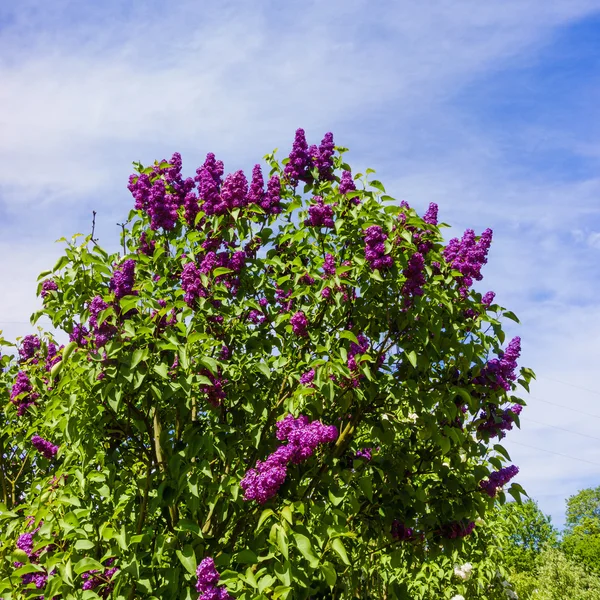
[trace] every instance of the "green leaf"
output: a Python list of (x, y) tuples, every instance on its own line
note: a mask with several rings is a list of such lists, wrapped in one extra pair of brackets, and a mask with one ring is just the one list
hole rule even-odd
[(326, 562), (320, 565), (320, 569), (329, 587), (332, 588), (334, 587), (337, 580), (337, 576), (335, 568), (333, 564), (329, 562)]
[(418, 367), (417, 366), (417, 356), (416, 352), (413, 350), (407, 353), (406, 351), (405, 353), (408, 359), (414, 368)]
[(85, 557), (79, 561), (75, 564), (74, 569), (75, 573), (79, 575), (84, 572), (92, 570), (99, 570), (103, 571), (104, 567), (101, 563), (94, 559), (90, 557)]
[(257, 530), (260, 530), (261, 527), (267, 519), (275, 514), (273, 510), (269, 508), (264, 510), (263, 510), (260, 516), (257, 526)]
[(194, 575), (197, 567), (195, 554), (193, 549), (190, 545), (186, 545), (182, 551), (176, 549), (176, 554), (184, 568), (191, 574)]
[(342, 338), (347, 339), (354, 343), (358, 345), (358, 340), (355, 334), (350, 331), (346, 330), (344, 330), (339, 333), (339, 337)]
[(371, 180), (369, 183), (370, 186), (375, 188), (385, 194), (385, 188), (381, 182), (377, 180)]
[(310, 540), (309, 538), (299, 533), (294, 533), (294, 537), (297, 548), (313, 569), (317, 567), (319, 563), (319, 560), (315, 554)]
[(154, 365), (153, 370), (157, 373), (164, 379), (168, 379), (170, 378), (168, 372), (168, 365), (162, 363), (158, 365)]
[(276, 528), (277, 544), (282, 554), (286, 560), (289, 559), (288, 540), (287, 536), (283, 528), (279, 525), (277, 525)]
[(333, 540), (331, 545), (333, 550), (336, 552), (341, 559), (343, 563), (349, 566), (350, 565), (350, 561), (347, 554), (342, 540), (338, 537)]

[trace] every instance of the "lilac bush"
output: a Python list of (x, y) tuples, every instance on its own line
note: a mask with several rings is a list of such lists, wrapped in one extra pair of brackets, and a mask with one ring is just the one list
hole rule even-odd
[[(382, 182), (351, 170), (330, 132), (309, 145), (304, 129), (297, 129), (289, 156), (231, 172), (212, 153), (187, 177), (179, 153), (148, 166), (137, 163), (127, 186), (133, 197), (118, 252), (108, 253), (94, 240), (73, 238), (54, 268), (40, 275), (38, 292), (44, 306), (33, 318), (46, 317), (68, 342), (62, 347), (50, 332), (27, 336), (15, 347), (2, 339), (1, 372), (4, 411), (0, 434), (0, 511), (6, 560), (1, 565), (0, 592), (18, 597), (69, 599), (93, 597), (120, 598), (202, 599), (431, 598), (484, 591), (492, 599), (499, 552), (494, 533), (479, 519), (511, 495), (518, 498), (522, 491), (498, 441), (518, 425), (522, 405), (516, 387), (526, 387), (534, 374), (519, 366), (520, 338), (504, 343), (502, 319), (515, 317), (496, 302), (495, 293), (477, 290), (491, 249), (491, 229), (478, 236), (471, 230), (445, 244), (438, 223), (444, 210), (433, 203), (422, 213), (386, 195)], [(479, 576), (456, 583), (449, 556), (472, 563)]]

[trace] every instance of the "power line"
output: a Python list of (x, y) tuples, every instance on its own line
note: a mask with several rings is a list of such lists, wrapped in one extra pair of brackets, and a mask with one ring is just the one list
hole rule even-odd
[(532, 419), (528, 417), (521, 417), (521, 421), (522, 420), (533, 422), (544, 426), (553, 428), (574, 434), (600, 441), (600, 437), (593, 436), (588, 434), (582, 433), (576, 431), (545, 423)]
[(600, 463), (595, 462), (587, 460), (560, 453), (551, 451), (533, 446), (510, 440), (512, 445), (512, 443), (540, 451), (559, 456), (564, 457), (581, 462), (584, 462), (600, 467)]
[(549, 404), (563, 408), (569, 410), (599, 419), (600, 419), (600, 415), (596, 415), (591, 413), (570, 407), (557, 403), (539, 398), (533, 396), (529, 396), (531, 399)]
[(599, 391), (588, 388), (567, 382), (559, 380), (543, 375), (541, 375), (542, 378), (547, 379), (551, 381), (565, 385), (582, 390), (599, 395), (600, 395)]

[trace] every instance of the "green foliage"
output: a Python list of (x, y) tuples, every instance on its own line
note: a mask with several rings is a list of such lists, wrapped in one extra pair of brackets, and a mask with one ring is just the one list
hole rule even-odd
[(579, 561), (589, 570), (600, 575), (600, 487), (584, 489), (567, 500), (566, 525), (562, 540), (562, 547), (565, 553), (574, 560)]
[[(494, 500), (480, 490), (480, 481), (502, 466), (508, 453), (481, 429), (481, 411), (523, 401), (481, 376), (489, 358), (503, 351), (502, 307), (487, 307), (444, 260), (440, 228), (425, 222), (414, 210), (381, 202), (382, 183), (358, 178), (359, 190), (346, 196), (339, 193), (337, 179), (311, 179), (302, 190), (283, 184), (281, 215), (269, 215), (256, 206), (184, 221), (182, 206), (173, 229), (151, 229), (145, 211), (132, 211), (123, 234), (124, 255), (109, 254), (89, 238), (67, 240), (64, 256), (39, 280), (53, 279), (58, 289), (45, 294), (43, 314), (64, 337), (79, 323), (95, 331), (64, 347), (56, 364), (48, 369), (54, 339), (45, 333), (34, 359), (19, 360), (3, 339), (0, 440), (1, 507), (0, 591), (5, 597), (94, 598), (193, 598), (197, 564), (212, 556), (221, 575), (219, 583), (238, 599), (373, 598), (500, 598), (503, 592), (497, 576), (503, 527), (478, 525), (471, 536), (456, 534), (506, 499), (502, 490)], [(338, 427), (339, 436), (304, 461), (289, 465), (284, 484), (263, 506), (245, 499), (240, 483), (248, 471), (278, 447), (274, 425), (288, 414)], [(202, 294), (190, 300), (181, 285), (182, 268), (207, 256), (203, 242), (215, 238), (226, 243), (224, 253), (247, 250), (244, 267), (238, 272), (221, 264), (201, 275)], [(376, 224), (386, 232), (385, 250), (394, 260), (388, 270), (372, 270), (365, 258), (364, 229)], [(423, 295), (406, 295), (408, 261), (427, 240)], [(322, 197), (335, 213), (334, 229), (303, 225), (313, 194)], [(118, 298), (110, 281), (126, 259), (135, 260), (135, 284), (130, 293)], [(61, 447), (50, 460), (31, 447), (34, 433)], [(308, 336), (295, 335), (289, 317), (300, 309), (308, 319)], [(469, 559), (475, 570), (469, 581), (458, 580), (452, 570)], [(353, 355), (357, 366), (349, 367), (349, 354), (361, 333), (368, 341), (368, 350)], [(390, 536), (395, 519), (414, 530), (404, 541)], [(141, 170), (155, 183), (167, 176), (163, 163)], [(26, 374), (31, 388), (15, 396), (14, 387), (18, 372)], [(335, 256), (336, 274), (323, 276), (325, 253)], [(16, 549), (24, 533), (34, 534), (31, 552)], [(33, 572), (48, 576), (44, 588), (28, 582)], [(152, 254), (141, 253), (142, 235), (156, 246)], [(95, 570), (100, 580), (96, 588), (81, 591)], [(316, 372), (312, 385), (300, 384), (300, 377), (311, 369)], [(266, 158), (273, 174), (282, 172), (273, 155)], [(373, 459), (357, 458), (356, 451), (371, 447)], [(91, 310), (94, 297), (107, 305), (96, 314)], [(533, 373), (523, 368), (520, 383), (526, 387)], [(523, 489), (514, 483), (507, 491), (518, 498)], [(260, 312), (265, 320), (249, 321), (251, 310)], [(20, 416), (16, 408), (35, 400)], [(338, 154), (335, 168), (348, 168)], [(111, 560), (118, 571), (106, 575)], [(253, 255), (247, 244), (262, 248)]]

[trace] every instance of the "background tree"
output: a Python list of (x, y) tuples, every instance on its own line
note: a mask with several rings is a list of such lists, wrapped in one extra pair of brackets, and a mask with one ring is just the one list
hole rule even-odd
[(566, 525), (562, 540), (563, 549), (568, 556), (582, 563), (586, 568), (600, 575), (600, 487), (582, 490), (567, 500), (566, 517)]
[[(241, 170), (225, 176), (223, 164), (210, 153), (194, 177), (183, 178), (180, 155), (146, 168), (138, 164), (128, 184), (136, 203), (123, 230), (122, 253), (107, 254), (91, 236), (66, 241), (65, 255), (39, 279), (44, 315), (71, 341), (61, 348), (51, 334), (29, 335), (2, 357), (4, 407), (1, 426), (2, 535), (0, 592), (16, 597), (83, 598), (241, 598), (413, 598), (448, 597), (464, 591), (484, 599), (501, 595), (493, 530), (475, 524), (506, 496), (503, 490), (518, 471), (498, 441), (517, 423), (523, 402), (514, 394), (518, 383), (527, 388), (532, 372), (517, 367), (520, 338), (506, 342), (500, 319), (516, 317), (471, 287), (481, 277), (493, 234), (489, 229), (478, 236), (471, 230), (444, 244), (435, 204), (421, 217), (405, 203), (396, 204), (379, 181), (352, 172), (328, 133), (319, 146), (309, 146), (299, 129), (290, 154), (281, 164), (270, 154), (266, 187), (260, 165), (254, 167), (250, 183)], [(518, 498), (522, 488), (513, 483), (507, 491)], [(473, 556), (472, 569), (459, 567)]]

